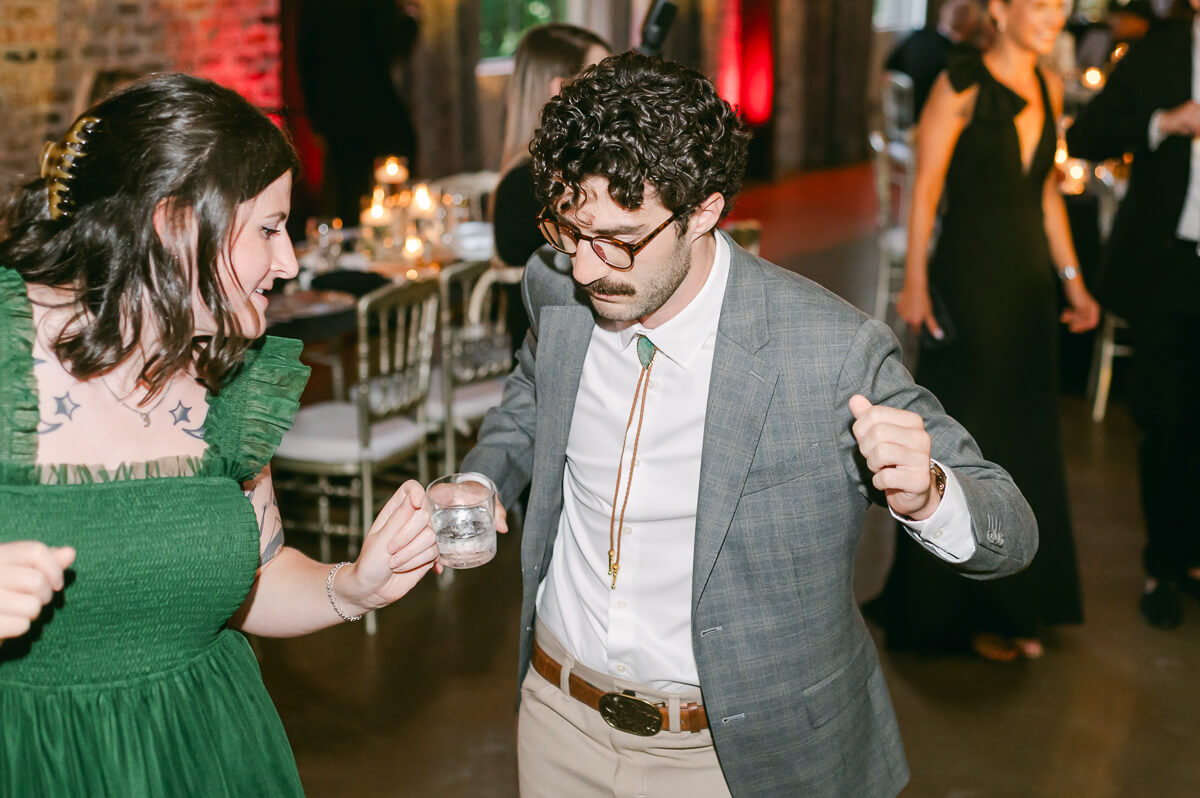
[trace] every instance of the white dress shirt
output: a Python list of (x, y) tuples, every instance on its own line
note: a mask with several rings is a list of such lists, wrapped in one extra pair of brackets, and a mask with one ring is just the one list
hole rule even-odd
[[(537, 596), (537, 615), (577, 662), (622, 681), (674, 692), (693, 690), (700, 684), (692, 648), (690, 615), (695, 527), (704, 424), (717, 328), (730, 267), (730, 249), (718, 234), (713, 268), (697, 296), (675, 316), (652, 330), (636, 322), (621, 324), (601, 322), (594, 327), (586, 356), (567, 445), (562, 509), (551, 564)], [(945, 560), (962, 561), (973, 555), (975, 545), (965, 498), (948, 468), (946, 494), (934, 515), (923, 522), (907, 522), (912, 535)], [(625, 430), (641, 368), (634, 341), (642, 333), (659, 349), (652, 366), (636, 460), (633, 456), (636, 414), (625, 442)], [(616, 589), (608, 572), (609, 533), (615, 498), (618, 517), (626, 500)], [(626, 443), (620, 490), (617, 486), (617, 466)], [(633, 467), (632, 482), (626, 497), (629, 469)]]
[[(1200, 242), (1200, 136), (1192, 139), (1192, 148), (1190, 160), (1188, 189), (1176, 232), (1177, 237), (1184, 240)], [(1193, 21), (1192, 46), (1192, 100), (1200, 102), (1200, 14)], [(1148, 140), (1149, 147), (1152, 151), (1157, 149), (1165, 138), (1160, 128), (1160, 119), (1167, 109), (1160, 109), (1151, 116)]]

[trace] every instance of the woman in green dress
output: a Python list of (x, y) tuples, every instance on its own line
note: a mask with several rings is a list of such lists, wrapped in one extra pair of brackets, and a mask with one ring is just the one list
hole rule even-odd
[(9, 208), (0, 266), (0, 796), (117, 795), (293, 796), (302, 793), (292, 753), (243, 632), (266, 636), (296, 636), (346, 621), (399, 599), (438, 561), (421, 486), (403, 484), (375, 521), (355, 563), (321, 564), (284, 545), (268, 461), (292, 419), (307, 376), (296, 341), (263, 338), (267, 288), (298, 269), (284, 230), (297, 158), (280, 130), (236, 93), (199, 78), (168, 74), (132, 86), (93, 107), (43, 153), (40, 178), (24, 186)]

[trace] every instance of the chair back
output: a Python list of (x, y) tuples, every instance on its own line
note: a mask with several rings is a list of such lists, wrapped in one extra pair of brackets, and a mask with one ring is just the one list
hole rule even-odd
[(449, 402), (454, 387), (507, 374), (512, 369), (512, 343), (507, 329), (506, 312), (506, 297), (500, 292), (487, 290), (495, 283), (492, 266), (488, 261), (471, 261), (452, 264), (442, 269), (439, 278), (442, 301), (442, 344), (443, 376), (450, 393), (445, 394)]
[(357, 375), (356, 396), (359, 440), (364, 450), (370, 446), (370, 428), (373, 423), (402, 414), (413, 415), (419, 423), (424, 421), (424, 405), (429, 388), (439, 303), (438, 284), (431, 280), (386, 285), (360, 298), (357, 304)]
[(884, 135), (890, 141), (896, 142), (907, 141), (916, 122), (914, 110), (914, 91), (912, 78), (903, 72), (887, 71), (883, 75), (881, 91), (882, 108), (884, 121)]
[(437, 180), (437, 187), (452, 208), (462, 208), (465, 212), (462, 220), (484, 221), (487, 217), (490, 199), (499, 181), (500, 175), (495, 171), (461, 172)]

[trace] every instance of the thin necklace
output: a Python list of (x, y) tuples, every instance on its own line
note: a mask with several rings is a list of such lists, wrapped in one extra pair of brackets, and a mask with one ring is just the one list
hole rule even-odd
[(165, 399), (167, 391), (163, 389), (158, 398), (151, 406), (143, 410), (136, 406), (131, 406), (125, 401), (132, 392), (123, 399), (112, 389), (102, 374), (98, 379), (111, 396), (123, 407), (139, 416), (142, 420), (145, 427), (149, 427), (151, 423), (150, 413), (156, 409)]

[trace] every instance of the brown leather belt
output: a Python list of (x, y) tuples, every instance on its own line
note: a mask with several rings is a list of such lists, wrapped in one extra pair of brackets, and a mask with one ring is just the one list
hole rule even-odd
[[(653, 703), (636, 696), (631, 692), (617, 693), (603, 691), (572, 673), (569, 676), (569, 695), (584, 704), (598, 711), (609, 725), (620, 730), (641, 736), (651, 736), (664, 729), (669, 729), (669, 706)], [(535, 642), (531, 664), (535, 671), (556, 687), (560, 685), (562, 667)], [(680, 730), (684, 732), (697, 732), (709, 727), (706, 711), (702, 704), (690, 702), (680, 704)]]

